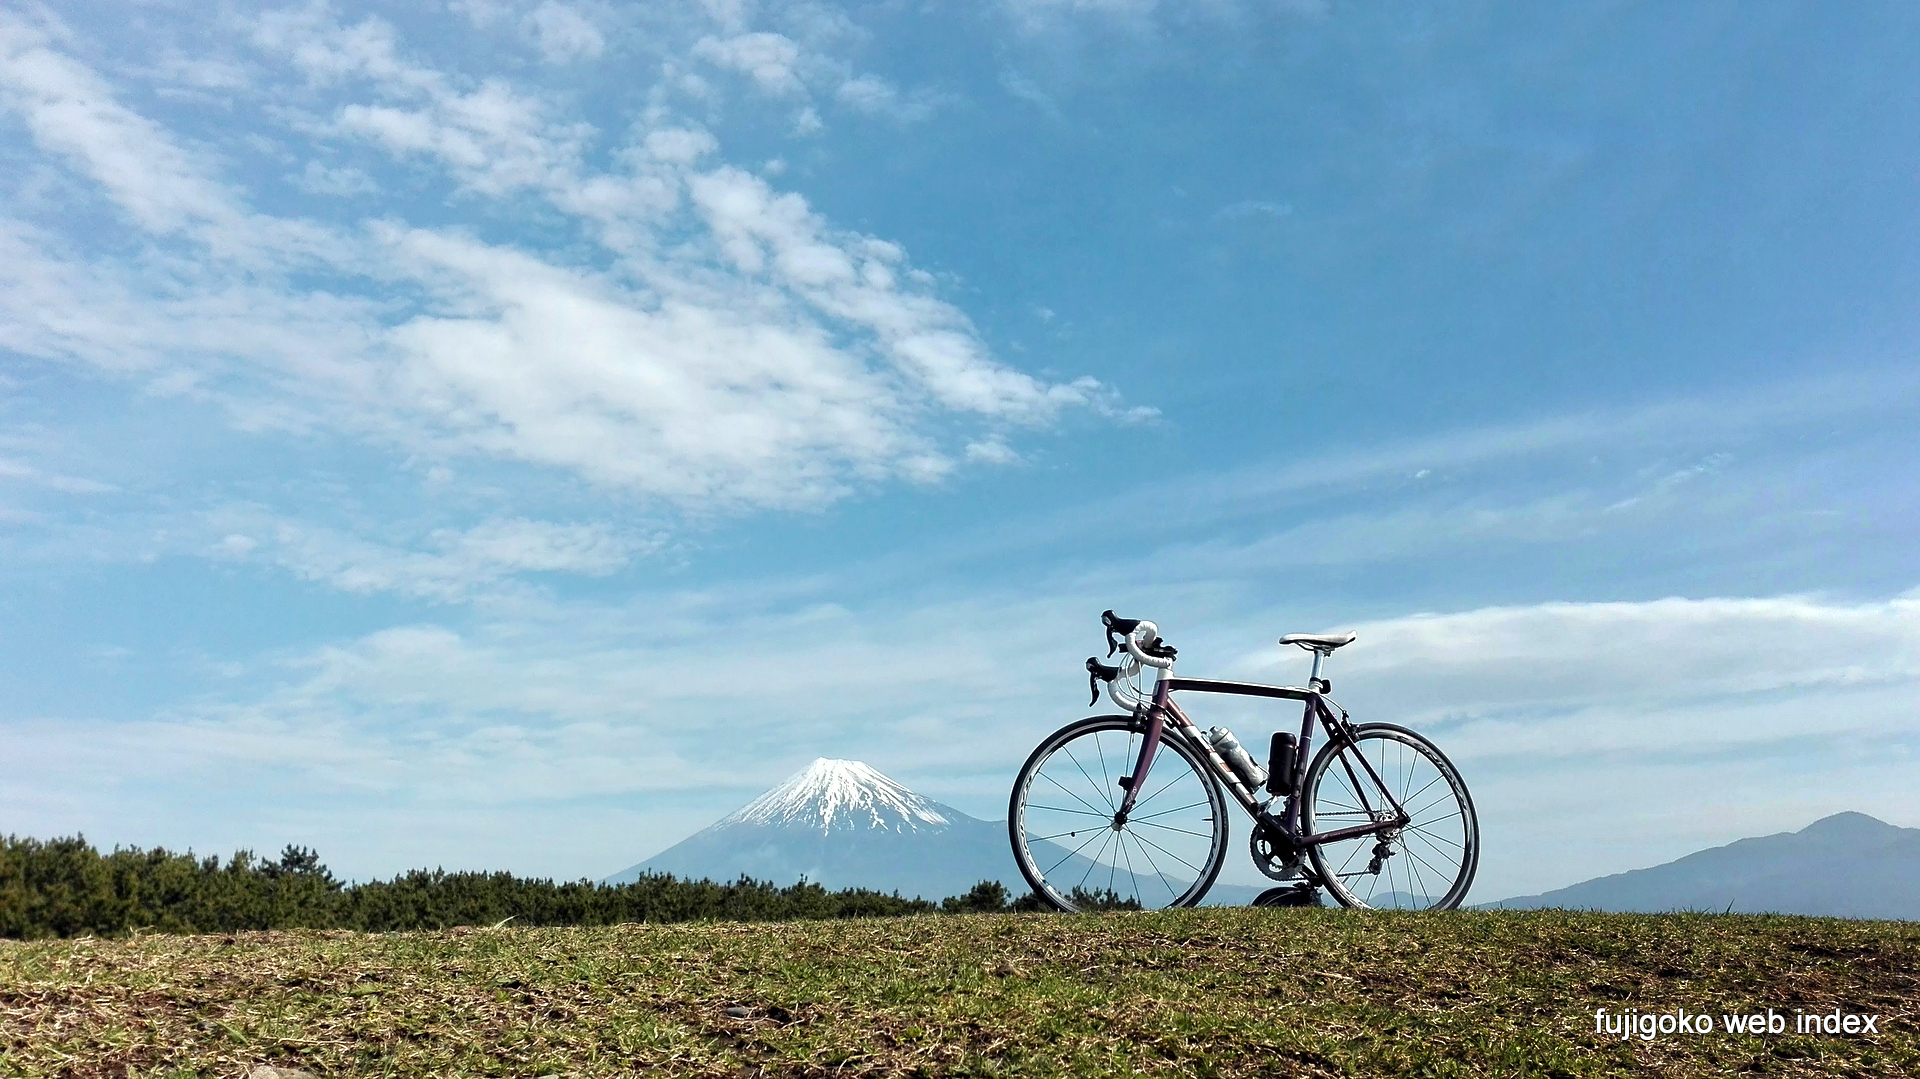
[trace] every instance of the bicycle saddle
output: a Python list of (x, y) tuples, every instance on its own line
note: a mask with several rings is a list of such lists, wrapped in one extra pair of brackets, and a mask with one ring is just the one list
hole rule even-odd
[(1281, 637), (1278, 643), (1282, 645), (1294, 644), (1307, 649), (1330, 652), (1357, 639), (1357, 634), (1348, 633), (1344, 634), (1291, 634)]

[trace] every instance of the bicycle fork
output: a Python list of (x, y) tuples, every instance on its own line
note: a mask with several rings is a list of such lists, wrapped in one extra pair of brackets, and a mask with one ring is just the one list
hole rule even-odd
[(1156, 681), (1152, 699), (1147, 711), (1148, 726), (1134, 768), (1130, 774), (1121, 777), (1119, 783), (1125, 792), (1120, 805), (1115, 814), (1112, 826), (1116, 831), (1124, 828), (1137, 798), (1139, 790), (1148, 775), (1161, 738), (1168, 713), (1168, 679), (1162, 678)]

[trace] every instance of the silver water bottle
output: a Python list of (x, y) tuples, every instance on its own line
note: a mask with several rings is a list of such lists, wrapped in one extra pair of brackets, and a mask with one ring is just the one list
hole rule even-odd
[(1207, 736), (1215, 750), (1249, 789), (1256, 789), (1266, 779), (1266, 771), (1251, 757), (1229, 729), (1217, 726), (1208, 729)]

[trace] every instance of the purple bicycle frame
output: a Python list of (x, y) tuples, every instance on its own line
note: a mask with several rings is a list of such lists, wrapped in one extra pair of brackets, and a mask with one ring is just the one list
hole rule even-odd
[[(1336, 744), (1353, 742), (1344, 710), (1336, 717), (1328, 699), (1319, 689), (1183, 678), (1163, 678), (1156, 681), (1153, 696), (1146, 710), (1147, 729), (1132, 773), (1125, 780), (1126, 791), (1115, 820), (1124, 823), (1152, 765), (1169, 720), (1203, 750), (1217, 778), (1250, 816), (1276, 828), (1301, 847), (1334, 842), (1405, 825), (1410, 817), (1363, 754), (1353, 754), (1393, 812), (1392, 819), (1305, 836), (1299, 832), (1300, 787), (1311, 745), (1314, 720), (1318, 718)], [(1198, 727), (1170, 697), (1177, 690), (1299, 700), (1304, 702), (1301, 730), (1297, 744), (1293, 785), (1287, 791), (1283, 817), (1275, 817), (1207, 741), (1193, 734)], [(1376, 815), (1347, 753), (1339, 757), (1363, 809), (1370, 815)]]

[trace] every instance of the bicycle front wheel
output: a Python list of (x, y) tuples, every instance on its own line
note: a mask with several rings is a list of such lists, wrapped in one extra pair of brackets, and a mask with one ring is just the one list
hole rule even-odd
[(1456, 769), (1433, 744), (1411, 730), (1389, 724), (1367, 724), (1353, 728), (1355, 743), (1338, 747), (1331, 739), (1315, 757), (1303, 782), (1302, 831), (1310, 836), (1394, 818), (1387, 790), (1412, 818), (1404, 826), (1309, 847), (1314, 866), (1329, 892), (1345, 906), (1378, 909), (1455, 909), (1467, 893), (1477, 869), (1479, 833), (1472, 800)]
[(1196, 905), (1211, 885), (1223, 865), (1227, 844), (1226, 803), (1218, 784), (1202, 759), (1172, 728), (1167, 729), (1127, 820), (1114, 823), (1125, 792), (1118, 781), (1134, 767), (1147, 726), (1144, 720), (1116, 715), (1090, 718), (1060, 729), (1037, 747), (1019, 773), (1010, 800), (1008, 824), (1015, 860), (1034, 891), (1060, 910), (1153, 909)]

